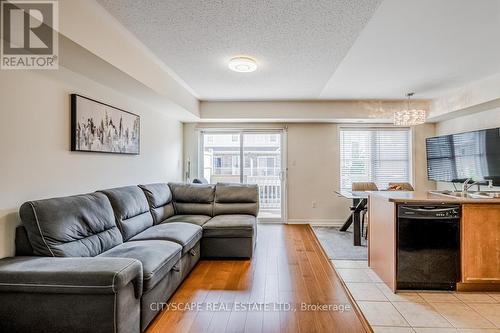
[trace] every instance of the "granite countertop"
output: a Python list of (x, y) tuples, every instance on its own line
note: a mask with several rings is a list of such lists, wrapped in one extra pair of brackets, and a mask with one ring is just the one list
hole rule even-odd
[(500, 198), (481, 198), (459, 197), (451, 197), (443, 195), (428, 192), (418, 191), (370, 191), (369, 194), (371, 196), (376, 196), (386, 198), (388, 201), (397, 203), (412, 202), (426, 203), (430, 202), (435, 203), (481, 203), (500, 204)]

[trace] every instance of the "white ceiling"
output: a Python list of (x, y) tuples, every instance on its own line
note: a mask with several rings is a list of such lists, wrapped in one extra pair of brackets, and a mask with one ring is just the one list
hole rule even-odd
[[(294, 0), (257, 0), (251, 1), (205, 0), (96, 0), (135, 35), (169, 67), (203, 100), (283, 100), (346, 99), (391, 99), (403, 97), (406, 91), (417, 91), (417, 98), (431, 98), (443, 91), (500, 72), (500, 0)], [(256, 72), (245, 74), (231, 72), (227, 67), (228, 60), (235, 55), (248, 55), (256, 58), (260, 66)]]
[[(236, 99), (240, 100), (267, 99), (308, 99), (317, 97), (377, 7), (382, 0), (219, 0), (99, 0), (97, 1), (135, 35), (189, 85), (202, 100)], [(256, 58), (260, 66), (256, 72), (243, 74), (230, 71), (227, 66), (228, 60), (235, 55), (248, 55)]]
[(345, 99), (372, 98), (383, 99), (402, 98), (407, 91), (416, 91), (416, 98), (433, 98), (445, 91), (500, 72), (500, 0), (385, 0), (360, 35), (345, 58), (335, 72), (321, 94), (321, 99)]

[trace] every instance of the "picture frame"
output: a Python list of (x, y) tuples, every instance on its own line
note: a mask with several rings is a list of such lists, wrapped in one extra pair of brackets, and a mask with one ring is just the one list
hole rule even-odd
[(71, 151), (84, 152), (111, 153), (115, 154), (140, 155), (140, 116), (135, 114), (99, 101), (77, 94), (71, 94)]

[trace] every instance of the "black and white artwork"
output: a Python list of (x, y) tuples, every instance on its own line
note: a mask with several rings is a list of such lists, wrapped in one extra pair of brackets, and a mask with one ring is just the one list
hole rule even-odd
[(139, 154), (140, 150), (140, 117), (134, 114), (88, 98), (75, 94), (71, 94), (71, 101), (72, 126), (71, 134), (71, 151), (101, 152), (125, 154)]

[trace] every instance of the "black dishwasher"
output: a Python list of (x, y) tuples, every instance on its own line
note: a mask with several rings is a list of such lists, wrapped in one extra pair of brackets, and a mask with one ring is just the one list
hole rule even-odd
[(397, 230), (397, 272), (396, 278), (398, 290), (407, 289), (414, 289), (423, 290), (427, 289), (446, 290), (454, 290), (460, 274), (460, 205), (430, 205), (400, 204), (397, 210), (398, 217)]

